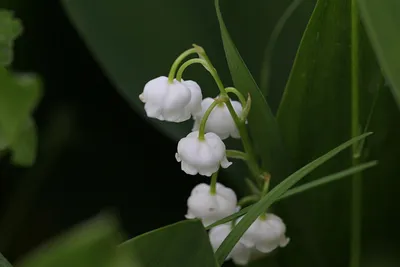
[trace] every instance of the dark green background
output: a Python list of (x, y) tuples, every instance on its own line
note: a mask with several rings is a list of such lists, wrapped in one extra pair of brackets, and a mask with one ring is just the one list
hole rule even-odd
[[(0, 226), (0, 250), (12, 261), (41, 242), (76, 223), (89, 218), (105, 208), (109, 208), (117, 212), (125, 229), (132, 236), (181, 220), (186, 211), (186, 200), (192, 187), (199, 182), (206, 181), (203, 177), (193, 177), (185, 175), (174, 158), (176, 143), (154, 129), (141, 115), (137, 115), (105, 76), (70, 23), (57, 0), (18, 1), (0, 1), (3, 7), (11, 7), (23, 21), (25, 28), (24, 36), (18, 40), (16, 45), (14, 69), (20, 71), (33, 71), (42, 75), (45, 86), (45, 96), (36, 113), (39, 130), (40, 145), (37, 163), (31, 169), (19, 169), (2, 162), (0, 169), (0, 223), (7, 214), (6, 224)], [(204, 47), (227, 85), (230, 80), (214, 8), (212, 1), (185, 1), (185, 5), (177, 5), (178, 1), (155, 1), (151, 4), (145, 0), (138, 0), (136, 9), (126, 11), (143, 18), (143, 25), (131, 25), (141, 38), (136, 47), (129, 47), (146, 59), (138, 70), (126, 70), (141, 74), (138, 84), (142, 84), (154, 77), (165, 73), (176, 56), (194, 42)], [(271, 30), (291, 0), (252, 0), (250, 4), (245, 1), (228, 1), (222, 1), (223, 14), (233, 39), (257, 82), (260, 80), (260, 70), (264, 52)], [(279, 40), (273, 56), (271, 88), (268, 99), (271, 108), (276, 111), (287, 79), (296, 50), (315, 1), (306, 0), (289, 20)], [(396, 206), (389, 196), (394, 196), (396, 188), (381, 181), (377, 187), (371, 179), (368, 183), (368, 197), (377, 191), (384, 206), (374, 205), (373, 197), (367, 199), (376, 212), (364, 216), (370, 221), (364, 232), (371, 235), (370, 240), (378, 240), (377, 246), (368, 247), (369, 259), (375, 259), (373, 252), (379, 255), (394, 255), (396, 246), (391, 245), (395, 237), (396, 220), (392, 214)], [(389, 94), (385, 93), (382, 98), (390, 104), (390, 114), (377, 112), (377, 118), (395, 119), (396, 110)], [(205, 87), (212, 84), (204, 72), (196, 73), (201, 68), (194, 68), (188, 72), (204, 81)], [(153, 6), (157, 6), (160, 12), (170, 12), (169, 20), (161, 22)], [(337, 262), (346, 261), (347, 247), (338, 253)], [(296, 213), (302, 214), (301, 209), (313, 209), (299, 204)], [(385, 149), (394, 149), (390, 138)], [(334, 219), (342, 214), (334, 214), (324, 211)], [(297, 231), (296, 226), (292, 223), (292, 231)], [(291, 255), (288, 249), (282, 256)], [(386, 161), (394, 164), (392, 158)], [(380, 251), (375, 249), (382, 244)], [(190, 24), (182, 23), (189, 20)]]
[[(0, 172), (1, 219), (9, 207), (24, 214), (10, 223), (1, 233), (7, 235), (8, 244), (0, 242), (2, 252), (12, 260), (51, 236), (78, 222), (88, 218), (105, 208), (112, 208), (119, 214), (124, 227), (131, 236), (181, 220), (186, 211), (186, 199), (194, 185), (205, 180), (201, 177), (186, 176), (174, 158), (176, 144), (157, 131), (134, 112), (108, 81), (71, 25), (58, 1), (39, 0), (34, 2), (20, 0), (15, 2), (2, 1), (2, 6), (14, 9), (23, 22), (25, 29), (23, 36), (17, 40), (13, 69), (20, 71), (34, 71), (42, 76), (45, 86), (45, 96), (36, 113), (36, 117), (39, 128), (40, 145), (37, 163), (31, 169), (19, 169), (2, 162)], [(228, 7), (230, 11), (226, 20), (229, 25), (234, 25), (232, 34), (244, 58), (258, 80), (262, 54), (274, 24), (290, 1), (270, 1), (254, 1), (259, 8), (251, 7), (237, 1)], [(142, 34), (152, 46), (165, 50), (156, 67), (157, 71), (147, 70), (145, 80), (159, 74), (160, 65), (167, 70), (176, 55), (195, 42), (205, 47), (223, 78), (228, 81), (229, 77), (220, 40), (219, 30), (212, 1), (189, 4), (199, 12), (195, 18), (204, 28), (198, 39), (179, 41), (179, 36), (172, 35), (165, 39), (143, 27)], [(276, 109), (300, 38), (312, 5), (307, 3), (300, 8), (290, 20), (277, 48), (274, 60), (272, 100), (271, 105)], [(150, 27), (168, 27), (168, 24), (160, 25), (156, 18), (149, 18)], [(171, 20), (184, 10), (175, 7), (166, 10), (172, 12)], [(153, 60), (152, 51), (137, 51), (146, 54)], [(180, 29), (170, 29), (174, 33)], [(18, 200), (14, 201), (16, 191)], [(138, 0), (138, 10), (141, 4)]]

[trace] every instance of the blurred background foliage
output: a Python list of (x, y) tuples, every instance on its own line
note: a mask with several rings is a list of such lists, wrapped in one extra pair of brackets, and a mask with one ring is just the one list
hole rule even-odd
[[(173, 157), (177, 144), (146, 121), (142, 111), (134, 112), (131, 104), (121, 96), (136, 98), (136, 93), (149, 79), (166, 74), (177, 55), (195, 43), (204, 47), (225, 83), (231, 83), (214, 8), (212, 1), (188, 1), (180, 0), (132, 1), (114, 0), (113, 4), (120, 4), (124, 13), (118, 18), (127, 36), (112, 35), (111, 22), (102, 13), (108, 1), (84, 1), (85, 5), (92, 8), (90, 20), (98, 19), (107, 35), (93, 35), (103, 47), (128, 37), (130, 41), (96, 61), (93, 56), (99, 53), (90, 44), (86, 46), (66, 15), (60, 2), (47, 0), (0, 0), (0, 7), (13, 9), (24, 25), (24, 33), (16, 42), (13, 70), (35, 72), (43, 78), (45, 96), (35, 114), (39, 132), (39, 150), (36, 164), (30, 169), (15, 168), (3, 160), (0, 165), (0, 251), (13, 261), (41, 242), (107, 208), (117, 211), (123, 225), (130, 237), (182, 220), (186, 210), (186, 200), (193, 186), (205, 179), (201, 177), (189, 177), (183, 173)], [(380, 160), (380, 166), (370, 171), (364, 189), (363, 251), (365, 266), (394, 266), (400, 262), (397, 241), (399, 237), (396, 198), (399, 186), (397, 161), (400, 155), (399, 132), (399, 112), (387, 87), (382, 86), (370, 128), (377, 133), (370, 143), (369, 158)], [(292, 199), (278, 206), (277, 213), (288, 218), (288, 234), (302, 239), (292, 239), (293, 245), (280, 252), (279, 260), (288, 266), (343, 266), (348, 260), (349, 180), (345, 180)], [(222, 1), (221, 9), (230, 34), (253, 76), (259, 82), (265, 74), (260, 71), (264, 61), (264, 54), (271, 31), (291, 0), (254, 0), (248, 1)], [(271, 83), (267, 99), (274, 113), (277, 111), (301, 37), (316, 1), (305, 0), (289, 19), (280, 36), (272, 57)], [(303, 144), (295, 165), (300, 165), (338, 145), (348, 123), (343, 116), (349, 100), (344, 98), (328, 103), (336, 107), (333, 119), (317, 120), (311, 114), (304, 124), (321, 130), (319, 135), (312, 135)], [(208, 74), (196, 66), (186, 72), (189, 78), (197, 80), (209, 93), (216, 89)], [(111, 65), (125, 56), (126, 63), (107, 78), (103, 69), (106, 61)], [(305, 153), (315, 138), (329, 147)], [(223, 177), (223, 182), (242, 193), (244, 188)], [(346, 167), (334, 161), (325, 169), (338, 171)], [(369, 96), (362, 108), (367, 115), (372, 102)], [(366, 62), (363, 66), (376, 69), (375, 60)], [(324, 250), (324, 256), (318, 257), (315, 250)], [(314, 176), (327, 174), (322, 170)], [(324, 103), (314, 100), (324, 109)], [(300, 136), (307, 138), (307, 130)], [(136, 83), (130, 84), (133, 76)]]

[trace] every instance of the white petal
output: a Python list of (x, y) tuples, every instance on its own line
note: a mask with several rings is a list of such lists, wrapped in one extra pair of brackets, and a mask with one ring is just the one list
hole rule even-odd
[(230, 132), (230, 136), (233, 138), (238, 139), (240, 138), (240, 134), (238, 129), (236, 128), (238, 127), (234, 127), (234, 129)]
[(231, 231), (231, 227), (230, 223), (226, 223), (226, 224), (219, 225), (211, 229), (209, 233), (210, 242), (214, 250), (215, 251), (216, 251), (230, 232)]
[(239, 248), (241, 249), (237, 249), (233, 251), (231, 256), (234, 263), (238, 265), (247, 265), (249, 261), (251, 253), (251, 249), (243, 247)]
[(185, 216), (186, 219), (192, 219), (196, 218), (193, 214), (189, 213), (188, 212)]
[(191, 98), (191, 94), (190, 90), (181, 83), (177, 81), (173, 81), (172, 83), (168, 84), (167, 91), (167, 95), (166, 93), (164, 100), (163, 98), (164, 110), (168, 111), (169, 110), (177, 110), (175, 109), (183, 110), (189, 103)]
[(181, 163), (181, 169), (187, 174), (192, 175), (196, 175), (198, 172), (198, 170), (192, 166), (187, 163), (183, 161)]
[(277, 244), (270, 243), (264, 242), (266, 243), (260, 243), (256, 244), (256, 249), (263, 253), (269, 253), (273, 251), (273, 250), (277, 248)]
[(209, 168), (205, 169), (203, 168), (199, 170), (199, 174), (204, 176), (211, 177), (213, 173), (217, 172), (219, 168), (220, 167), (216, 166), (213, 168)]
[(223, 198), (230, 203), (235, 206), (234, 211), (236, 211), (237, 199), (237, 197), (235, 193), (232, 189), (225, 186), (219, 183), (217, 183), (216, 186), (217, 195), (221, 196)]
[(177, 152), (182, 163), (182, 169), (186, 172), (190, 174), (195, 172), (205, 176), (210, 176), (219, 169), (221, 163), (226, 167), (230, 165), (225, 156), (226, 152), (225, 146), (221, 139), (214, 133), (206, 133), (203, 140), (199, 140), (198, 135), (198, 130), (189, 134), (178, 142)]
[(282, 236), (280, 240), (279, 246), (283, 248), (284, 247), (286, 247), (290, 241), (290, 238), (288, 238), (284, 236)]
[(139, 99), (144, 103), (145, 103), (144, 93), (143, 95), (143, 93), (139, 95)]
[(228, 161), (229, 160), (225, 157), (224, 157), (220, 164), (221, 164), (222, 169), (223, 168), (227, 168), (232, 165), (232, 162)]
[(197, 185), (192, 189), (191, 194), (191, 195), (202, 194), (208, 194), (210, 190), (210, 185), (203, 183), (201, 183)]
[(198, 131), (200, 127), (200, 120), (196, 119), (194, 119), (194, 123), (192, 129), (192, 131)]
[(162, 76), (149, 81), (144, 87), (143, 93), (139, 95), (140, 100), (145, 103), (145, 108), (147, 116), (151, 118), (155, 118), (172, 122), (181, 122), (191, 118), (191, 113), (188, 107), (191, 100), (191, 90), (182, 84), (182, 83), (175, 80), (171, 83), (168, 82), (168, 77)]
[(191, 92), (191, 99), (189, 104), (187, 107), (191, 114), (194, 116), (198, 115), (201, 111), (202, 109), (201, 105), (202, 99), (202, 94), (200, 86), (195, 82), (190, 80), (186, 80), (188, 81), (183, 81), (183, 84), (189, 88)]
[(245, 247), (250, 248), (254, 247), (255, 246), (255, 242), (254, 241), (243, 236), (241, 240), (241, 242)]
[(144, 107), (147, 115), (150, 118), (155, 118), (160, 120), (164, 120), (164, 119), (161, 113), (162, 111), (162, 109), (157, 105), (155, 105), (150, 102), (148, 103), (146, 103)]

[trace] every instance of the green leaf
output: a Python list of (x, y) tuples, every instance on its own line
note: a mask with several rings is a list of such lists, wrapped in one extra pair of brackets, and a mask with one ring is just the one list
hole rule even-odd
[(0, 253), (0, 267), (12, 267), (12, 266), (4, 256)]
[(313, 189), (322, 185), (324, 185), (343, 178), (351, 176), (351, 175), (372, 167), (376, 165), (378, 161), (374, 161), (366, 163), (357, 165), (358, 166), (352, 167), (350, 168), (337, 173), (332, 174), (325, 177), (320, 178), (313, 181), (297, 187), (293, 188), (289, 190), (275, 201), (279, 201), (300, 193), (302, 193), (308, 190)]
[(260, 88), (266, 98), (267, 98), (269, 91), (269, 86), (271, 71), (272, 57), (279, 37), (286, 23), (296, 10), (303, 2), (303, 0), (294, 0), (286, 9), (280, 18), (277, 22), (271, 34), (271, 36), (265, 49), (263, 56), (263, 60), (261, 68)]
[(333, 157), (340, 152), (370, 135), (372, 133), (367, 133), (354, 138), (342, 144), (320, 157), (303, 167), (288, 177), (269, 192), (257, 203), (253, 205), (244, 217), (239, 222), (223, 242), (216, 252), (216, 256), (219, 264), (222, 264), (232, 249), (252, 223), (256, 220), (258, 216), (264, 212), (281, 196), (304, 177), (310, 173), (315, 169)]
[(400, 1), (396, 0), (382, 0), (378, 1), (374, 0), (358, 0), (360, 12), (365, 28), (386, 78), (392, 90), (393, 95), (400, 109), (400, 48), (400, 37), (399, 33), (400, 25)]
[(30, 166), (34, 164), (36, 158), (37, 146), (37, 141), (38, 143), (36, 132), (37, 131), (36, 126), (34, 120), (31, 118), (27, 120), (25, 126), (21, 130), (17, 137), (11, 145), (12, 157), (12, 161), (15, 165), (26, 166)]
[(257, 144), (255, 147), (258, 154), (260, 156), (263, 167), (271, 173), (273, 177), (281, 177), (287, 174), (288, 170), (288, 159), (285, 152), (279, 131), (277, 123), (265, 99), (240, 55), (231, 38), (226, 27), (220, 11), (219, 0), (215, 0), (215, 6), (220, 27), (223, 44), (228, 64), (235, 87), (246, 96), (249, 92), (252, 99), (252, 109), (248, 117), (250, 135)]
[[(152, 79), (162, 75), (167, 75), (174, 60), (185, 50), (192, 47), (192, 43), (197, 43), (204, 47), (208, 55), (218, 55), (219, 51), (214, 46), (209, 37), (209, 29), (197, 21), (203, 18), (193, 19), (199, 15), (204, 16), (197, 11), (208, 5), (204, 2), (193, 5), (191, 1), (181, 0), (173, 0), (169, 1), (159, 0), (150, 1), (102, 0), (97, 1), (95, 6), (91, 0), (62, 0), (67, 13), (94, 56), (123, 97), (128, 101), (138, 114), (147, 119), (163, 133), (176, 141), (187, 135), (193, 126), (193, 121), (179, 123), (161, 122), (155, 119), (148, 119), (145, 114), (144, 106), (138, 97), (147, 82)], [(196, 80), (202, 88), (204, 97), (216, 97), (219, 93), (218, 88), (206, 70), (198, 65), (188, 69), (183, 78)], [(214, 56), (210, 56), (212, 61), (216, 61)], [(190, 71), (196, 69), (196, 74)]]
[(0, 69), (0, 80), (1, 84), (0, 89), (0, 128), (4, 138), (9, 145), (14, 143), (15, 140), (22, 131), (31, 115), (39, 100), (41, 95), (41, 85), (39, 80), (35, 75), (25, 74), (16, 75), (8, 73), (5, 69)]
[[(277, 117), (285, 144), (292, 155), (293, 163), (296, 167), (302, 166), (330, 147), (351, 137), (351, 113), (351, 56), (350, 52), (351, 44), (351, 1), (339, 0), (340, 1), (318, 0), (300, 44), (298, 51), (279, 109)], [(350, 215), (350, 181), (344, 180), (303, 195), (295, 201), (283, 201), (274, 207), (288, 225), (295, 225), (290, 234), (293, 240), (299, 240), (280, 253), (279, 260), (284, 266), (296, 262), (300, 266), (342, 266), (348, 264), (348, 255)], [(381, 75), (368, 41), (361, 30), (359, 54), (360, 75), (359, 80), (360, 85), (359, 128), (364, 129), (378, 89), (383, 87)], [(351, 163), (351, 153), (337, 156), (336, 161), (330, 161), (307, 178), (306, 183), (316, 179), (349, 167)], [(375, 180), (369, 175), (382, 166), (378, 166), (366, 174), (364, 181)], [(367, 142), (361, 159), (366, 160), (370, 146)], [(374, 128), (375, 135), (367, 141), (374, 142), (382, 128)], [(375, 153), (373, 159), (383, 162), (379, 155)], [(337, 216), (332, 220), (332, 214), (340, 214), (344, 216)], [(337, 253), (338, 250), (343, 251), (339, 258)], [(303, 219), (298, 221), (300, 215)]]
[(19, 20), (15, 18), (12, 12), (8, 10), (4, 10), (0, 9), (0, 66), (8, 66), (12, 62), (13, 56), (13, 43), (16, 38), (22, 33), (22, 25)]
[[(365, 163), (342, 171), (337, 173), (332, 174), (315, 180), (315, 181), (307, 183), (303, 185), (293, 188), (289, 190), (277, 199), (276, 198), (276, 202), (286, 198), (297, 194), (302, 193), (310, 189), (313, 189), (317, 187), (349, 176), (353, 174), (375, 166), (377, 163), (377, 161), (373, 161), (371, 162)], [(231, 221), (247, 213), (252, 205), (247, 207), (246, 207), (235, 213), (231, 215), (219, 220), (208, 226), (205, 228), (208, 230), (214, 227)]]
[(17, 267), (72, 267), (113, 267), (110, 265), (116, 261), (117, 250), (117, 246), (121, 240), (117, 223), (113, 218), (106, 215), (102, 215), (81, 225), (75, 227), (68, 232), (40, 247), (16, 264)]
[(199, 220), (188, 220), (149, 232), (127, 241), (120, 245), (120, 249), (127, 253), (131, 253), (132, 260), (140, 267), (175, 267), (179, 266), (202, 267), (218, 267), (215, 259), (213, 250), (210, 244), (208, 236), (203, 226)]

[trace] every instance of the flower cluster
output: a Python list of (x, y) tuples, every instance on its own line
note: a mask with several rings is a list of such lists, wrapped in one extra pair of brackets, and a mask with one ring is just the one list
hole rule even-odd
[[(211, 176), (211, 184), (201, 183), (194, 187), (187, 201), (188, 210), (185, 218), (190, 219), (199, 218), (206, 227), (240, 210), (241, 203), (233, 190), (216, 181), (220, 167), (227, 168), (233, 163), (228, 160), (229, 156), (245, 160), (257, 182), (253, 185), (261, 184), (259, 199), (268, 189), (269, 179), (257, 180), (261, 177), (269, 177), (259, 168), (252, 151), (246, 128), (247, 118), (251, 105), (251, 99), (249, 95), (247, 99), (238, 90), (232, 87), (224, 88), (213, 66), (202, 48), (194, 44), (194, 48), (187, 50), (178, 57), (173, 64), (168, 77), (162, 76), (149, 81), (145, 86), (143, 92), (139, 97), (143, 103), (147, 116), (158, 120), (178, 123), (193, 119), (193, 126), (192, 131), (178, 142), (177, 151), (175, 155), (176, 159), (181, 165), (181, 170), (190, 175)], [(270, 252), (278, 247), (285, 247), (290, 240), (285, 236), (286, 227), (282, 220), (276, 215), (269, 213), (265, 213), (258, 218), (246, 232), (231, 252), (227, 259), (232, 259), (237, 265), (246, 265), (250, 260)], [(214, 98), (207, 97), (203, 99), (203, 94), (199, 84), (194, 81), (181, 79), (183, 72), (190, 64), (200, 63), (213, 76), (219, 89), (219, 95)], [(212, 246), (216, 250), (231, 231), (236, 222), (216, 226), (209, 231), (209, 236)], [(233, 150), (227, 150), (223, 141), (229, 137), (241, 139), (245, 152)], [(188, 60), (181, 65), (182, 61), (191, 54), (197, 54), (198, 58)], [(232, 100), (227, 94), (234, 93), (239, 101)]]

